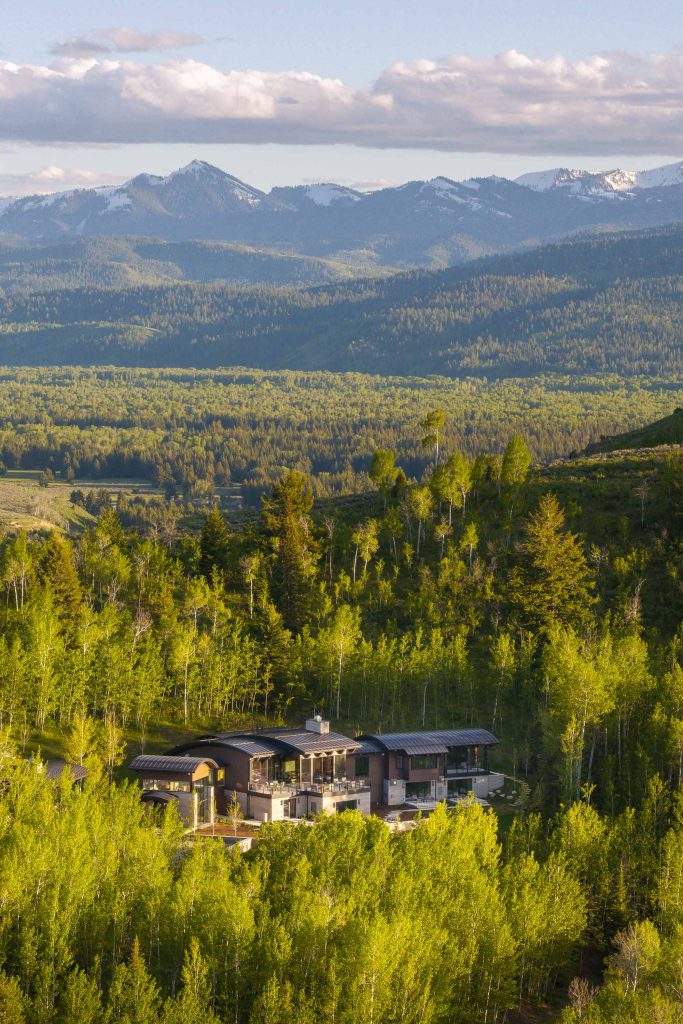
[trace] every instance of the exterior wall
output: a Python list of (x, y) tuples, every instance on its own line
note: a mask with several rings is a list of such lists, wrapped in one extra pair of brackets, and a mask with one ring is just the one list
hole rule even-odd
[(503, 774), (493, 773), (489, 775), (476, 777), (472, 779), (472, 790), (475, 796), (486, 799), (490, 793), (496, 789), (502, 787), (504, 780)]
[(407, 758), (403, 754), (403, 768), (398, 768), (396, 764), (397, 752), (391, 751), (385, 755), (386, 768), (385, 766), (385, 777), (390, 780), (395, 779), (405, 779), (407, 772)]
[(342, 792), (336, 793), (304, 793), (297, 796), (297, 802), (296, 813), (297, 817), (304, 817), (308, 815), (326, 814), (330, 815), (338, 813), (340, 806), (352, 802), (356, 802), (356, 808), (361, 814), (370, 815), (371, 811), (371, 794), (370, 789), (346, 793)]
[(241, 751), (219, 745), (199, 744), (193, 747), (188, 747), (185, 752), (190, 756), (208, 757), (214, 760), (225, 772), (224, 783), (216, 786), (216, 809), (219, 814), (226, 814), (227, 807), (231, 800), (233, 792), (248, 789), (250, 757)]
[[(386, 757), (381, 753), (375, 753), (361, 756), (367, 756), (369, 773), (368, 778), (371, 790), (371, 803), (380, 803), (384, 801), (384, 774)], [(359, 778), (356, 771), (356, 755), (350, 753), (347, 757), (347, 776), (349, 780), (353, 781)]]
[(437, 767), (432, 769), (415, 769), (409, 768), (405, 774), (406, 781), (411, 782), (429, 782), (438, 780), (444, 773), (442, 768)]
[(389, 778), (384, 781), (384, 803), (390, 806), (399, 806), (405, 803), (405, 780), (401, 778)]
[(245, 817), (262, 822), (283, 820), (286, 816), (285, 809), (286, 797), (273, 797), (269, 795), (252, 792), (247, 793), (236, 790), (238, 801)]
[(371, 788), (371, 799), (373, 803), (381, 803), (384, 797), (384, 787), (385, 765), (386, 757), (380, 753), (375, 755), (369, 755), (369, 780)]

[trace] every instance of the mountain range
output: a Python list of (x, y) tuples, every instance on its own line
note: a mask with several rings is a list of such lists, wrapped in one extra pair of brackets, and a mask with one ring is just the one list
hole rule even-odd
[(457, 181), (442, 177), (366, 192), (331, 183), (272, 188), (268, 194), (209, 164), (196, 160), (165, 177), (142, 173), (124, 184), (0, 200), (0, 235), (42, 243), (67, 238), (102, 236), (150, 237), (167, 241), (221, 241), (317, 259), (331, 259), (353, 268), (447, 267), (481, 256), (522, 250), (578, 234), (649, 228), (683, 220), (683, 162), (641, 172), (614, 170), (599, 174), (563, 168), (525, 174), (514, 181), (496, 176)]

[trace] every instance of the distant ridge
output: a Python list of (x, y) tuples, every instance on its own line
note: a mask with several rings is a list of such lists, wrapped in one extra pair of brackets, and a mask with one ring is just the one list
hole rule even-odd
[(329, 182), (274, 188), (267, 193), (205, 161), (195, 160), (168, 175), (139, 174), (122, 185), (76, 189), (44, 195), (0, 199), (0, 235), (49, 241), (72, 237), (147, 237), (168, 241), (219, 241), (362, 266), (447, 268), (483, 256), (520, 251), (579, 234), (652, 228), (683, 221), (683, 162), (640, 172), (614, 170), (599, 174), (563, 168), (523, 175), (515, 181), (495, 176), (458, 181), (445, 176), (366, 192)]

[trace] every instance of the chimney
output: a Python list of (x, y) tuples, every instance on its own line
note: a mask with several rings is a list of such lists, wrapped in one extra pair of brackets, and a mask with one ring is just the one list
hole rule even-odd
[(325, 720), (324, 721), (320, 715), (315, 715), (313, 718), (306, 720), (305, 727), (306, 731), (316, 733), (321, 735), (325, 735), (329, 734), (329, 721)]

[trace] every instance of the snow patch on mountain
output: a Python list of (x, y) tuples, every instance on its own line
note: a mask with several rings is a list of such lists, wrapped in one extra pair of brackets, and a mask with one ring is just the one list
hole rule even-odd
[(346, 200), (357, 201), (362, 197), (352, 190), (333, 183), (316, 183), (306, 187), (306, 195), (316, 206), (328, 206), (340, 200)]
[(546, 171), (527, 173), (515, 179), (516, 183), (535, 191), (544, 192), (556, 189), (562, 189), (578, 196), (594, 196), (598, 198), (609, 198), (634, 191), (673, 186), (683, 184), (683, 161), (646, 171), (635, 171), (616, 169), (605, 172), (591, 172), (583, 170), (566, 168), (553, 168)]
[(116, 188), (109, 190), (102, 190), (99, 194), (105, 193), (105, 207), (100, 211), (100, 215), (125, 208), (130, 208), (132, 205), (132, 199), (130, 195), (122, 189)]

